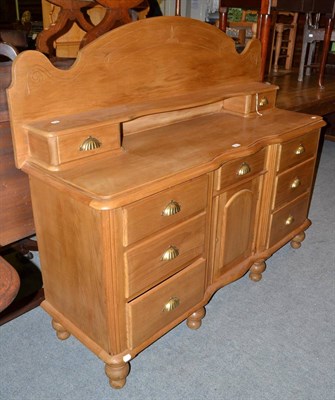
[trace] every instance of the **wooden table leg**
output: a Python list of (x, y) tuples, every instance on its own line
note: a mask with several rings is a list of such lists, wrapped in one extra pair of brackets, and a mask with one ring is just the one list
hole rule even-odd
[(228, 8), (226, 7), (220, 6), (219, 9), (219, 29), (223, 31), (224, 32), (226, 32), (228, 19)]
[(327, 58), (331, 39), (332, 32), (334, 28), (334, 17), (329, 17), (325, 31), (322, 54), (321, 59), (319, 77), (319, 81), (318, 81), (320, 88), (324, 88), (324, 76)]
[(258, 22), (257, 37), (260, 39), (262, 47), (261, 50), (261, 66), (260, 77), (261, 81), (264, 81), (265, 75), (266, 64), (270, 34), (271, 24), (271, 2), (268, 0), (262, 0), (261, 4), (261, 8)]

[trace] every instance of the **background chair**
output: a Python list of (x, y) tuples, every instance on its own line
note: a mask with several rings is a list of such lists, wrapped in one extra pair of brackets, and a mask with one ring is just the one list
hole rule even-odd
[[(257, 11), (251, 10), (240, 10), (240, 17), (239, 21), (234, 18), (229, 19), (229, 13), (228, 16), (228, 23), (227, 34), (231, 33), (234, 29), (237, 34), (238, 45), (245, 47), (247, 40), (256, 37), (257, 29)], [(229, 9), (233, 11), (234, 9)]]
[(275, 22), (273, 28), (273, 32), (269, 66), (269, 74), (273, 68), (273, 72), (277, 72), (279, 67), (278, 63), (280, 58), (286, 58), (284, 68), (286, 70), (290, 70), (292, 66), (295, 44), (297, 29), (298, 13), (284, 12), (279, 12), (275, 14)]
[[(304, 73), (306, 68), (306, 75), (309, 76), (312, 68), (317, 68), (320, 66), (315, 61), (315, 54), (316, 44), (319, 42), (323, 42), (325, 37), (325, 28), (320, 28), (318, 23), (320, 18), (320, 14), (316, 14), (313, 22), (312, 14), (306, 14), (306, 19), (304, 28), (303, 37), (302, 49), (300, 63), (298, 77), (298, 81), (303, 81)], [(331, 41), (335, 41), (335, 30), (333, 30), (331, 36)], [(307, 56), (307, 63), (306, 60), (306, 54)]]

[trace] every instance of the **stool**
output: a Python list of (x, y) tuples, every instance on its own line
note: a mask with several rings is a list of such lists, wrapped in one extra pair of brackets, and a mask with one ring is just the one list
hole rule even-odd
[(278, 72), (278, 64), (279, 58), (286, 58), (285, 65), (285, 70), (290, 70), (292, 67), (293, 58), (295, 43), (297, 28), (298, 13), (285, 12), (281, 12), (277, 14), (276, 20), (280, 16), (290, 17), (291, 21), (286, 23), (282, 22), (275, 22), (273, 29), (272, 45), (270, 54), (269, 73), (271, 72), (273, 57), (274, 56), (273, 68), (274, 72)]
[[(313, 64), (313, 60), (315, 51), (316, 43), (324, 41), (325, 33), (325, 28), (320, 28), (309, 25), (309, 18), (306, 18), (303, 35), (303, 40), (301, 56), (298, 77), (298, 81), (303, 81), (304, 74), (304, 70), (306, 67), (306, 74), (307, 76), (311, 74), (311, 68), (315, 68), (319, 66), (317, 64)], [(333, 30), (331, 36), (331, 41), (335, 41), (335, 30)], [(308, 50), (307, 63), (305, 63), (306, 59), (307, 50)]]

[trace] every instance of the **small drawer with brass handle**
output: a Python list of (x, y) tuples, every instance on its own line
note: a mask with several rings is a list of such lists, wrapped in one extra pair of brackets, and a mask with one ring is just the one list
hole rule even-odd
[(275, 209), (293, 200), (302, 194), (310, 191), (312, 183), (313, 177), (313, 169), (316, 160), (312, 159), (286, 171), (281, 173), (277, 176), (277, 187), (273, 208)]
[(128, 339), (128, 345), (130, 349), (134, 348), (153, 336), (157, 332), (167, 327), (171, 328), (170, 324), (174, 322), (179, 323), (178, 318), (183, 316), (187, 318), (189, 310), (202, 301), (204, 295), (205, 277), (205, 260), (200, 259), (188, 267), (142, 295), (129, 302), (126, 307), (127, 312), (128, 330), (129, 334)]
[(296, 165), (316, 156), (318, 147), (319, 139), (319, 132), (320, 131), (316, 130), (309, 133), (299, 137), (293, 140), (282, 144), (281, 148), (281, 152), (279, 165), (278, 170), (281, 171), (288, 169), (295, 165)]
[(125, 292), (128, 299), (134, 297), (187, 266), (191, 261), (204, 255), (205, 232), (206, 222), (206, 215), (204, 212), (158, 234), (147, 240), (145, 240), (127, 250), (124, 255), (126, 283)]
[(269, 239), (269, 247), (277, 243), (283, 239), (305, 222), (307, 218), (308, 209), (309, 205), (309, 195), (310, 194), (306, 193), (290, 203), (286, 206), (273, 213), (271, 220), (271, 227)]
[(55, 170), (59, 169), (63, 164), (90, 156), (110, 151), (120, 150), (120, 133), (119, 124), (112, 124), (101, 125), (97, 125), (90, 128), (85, 127), (60, 130), (60, 126), (53, 131), (46, 131), (34, 129), (28, 131), (29, 144), (30, 154), (33, 161), (48, 169)]
[(207, 205), (207, 196), (208, 178), (206, 174), (200, 177), (189, 181), (184, 184), (177, 185), (159, 193), (134, 203), (128, 205), (122, 208), (121, 216), (123, 221), (124, 231), (124, 247), (155, 232), (178, 222), (205, 209)]
[(246, 115), (269, 109), (274, 107), (276, 102), (277, 86), (269, 86), (268, 90), (259, 91), (258, 93), (249, 94), (242, 96), (236, 96), (223, 100), (223, 108), (228, 111), (238, 114)]
[(220, 190), (236, 183), (244, 179), (249, 178), (249, 176), (253, 176), (262, 172), (264, 168), (265, 156), (265, 149), (261, 149), (261, 150), (255, 153), (237, 160), (232, 161), (227, 163), (223, 165), (216, 171), (215, 176), (216, 183), (215, 186), (216, 190)]

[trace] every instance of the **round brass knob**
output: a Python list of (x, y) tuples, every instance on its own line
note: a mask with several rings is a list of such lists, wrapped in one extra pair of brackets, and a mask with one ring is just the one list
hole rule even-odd
[(164, 306), (163, 311), (166, 312), (170, 312), (179, 306), (180, 302), (180, 299), (176, 297), (172, 297)]
[(291, 182), (290, 187), (292, 189), (294, 189), (300, 186), (301, 184), (301, 182), (299, 178), (296, 178)]
[(301, 143), (295, 151), (295, 154), (298, 155), (303, 154), (305, 151), (305, 149), (303, 145)]
[(269, 104), (269, 102), (267, 98), (266, 97), (262, 97), (260, 100), (258, 105), (260, 106), (258, 107), (263, 107)]
[(291, 215), (286, 219), (285, 224), (286, 225), (291, 225), (294, 221), (294, 217)]
[(246, 163), (244, 161), (238, 170), (237, 173), (238, 176), (242, 176), (247, 174), (252, 171), (251, 170), (250, 166)]
[(170, 202), (165, 208), (162, 212), (162, 216), (171, 216), (176, 214), (180, 212), (181, 211), (181, 207), (179, 203), (173, 200), (170, 201)]
[(163, 261), (167, 261), (175, 259), (179, 255), (179, 251), (177, 247), (173, 246), (170, 246), (163, 254), (161, 257), (162, 262)]

